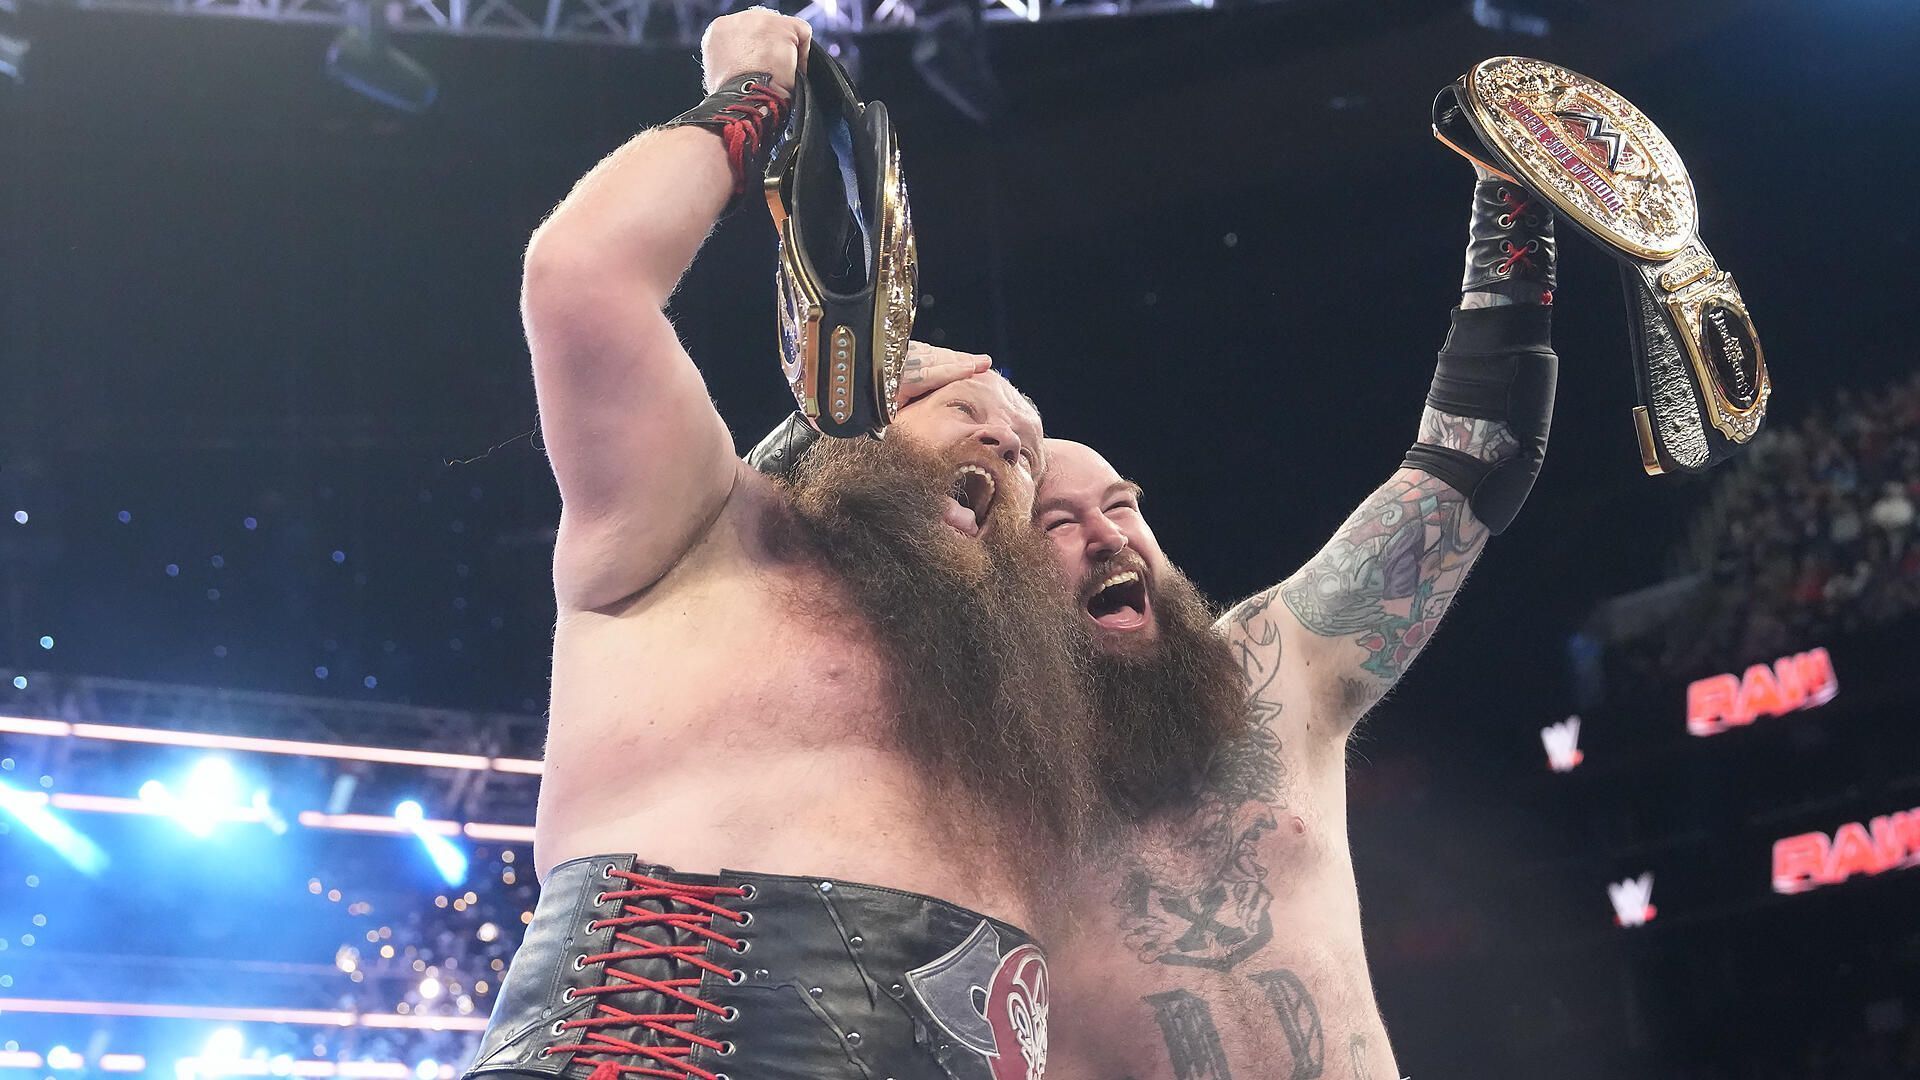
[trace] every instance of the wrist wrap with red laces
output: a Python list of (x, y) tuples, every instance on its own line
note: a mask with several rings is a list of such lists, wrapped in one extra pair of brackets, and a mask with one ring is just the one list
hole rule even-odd
[(789, 110), (787, 100), (774, 89), (769, 73), (752, 72), (738, 76), (722, 86), (698, 105), (666, 123), (661, 127), (699, 126), (715, 131), (724, 141), (734, 182), (732, 194), (736, 197), (744, 195), (759, 178)]
[(1551, 304), (1556, 281), (1556, 250), (1553, 209), (1547, 202), (1516, 183), (1493, 177), (1475, 183), (1462, 292), (1487, 292), (1503, 295), (1517, 303)]

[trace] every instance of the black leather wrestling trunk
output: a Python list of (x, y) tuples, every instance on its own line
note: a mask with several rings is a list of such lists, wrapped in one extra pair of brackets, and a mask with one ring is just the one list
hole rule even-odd
[(690, 875), (638, 862), (631, 854), (576, 859), (554, 868), (503, 985), (469, 1077), (666, 1077), (675, 1080), (780, 1080), (829, 1077), (899, 1080), (1037, 1080), (1045, 1067), (1048, 992), (1045, 959), (1029, 935), (1016, 927), (932, 898), (853, 882), (727, 871), (719, 875)]

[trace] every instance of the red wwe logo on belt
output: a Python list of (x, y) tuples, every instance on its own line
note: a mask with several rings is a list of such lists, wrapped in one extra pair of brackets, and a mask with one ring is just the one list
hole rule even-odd
[(906, 974), (915, 995), (945, 1033), (983, 1059), (989, 1080), (1040, 1080), (1044, 1073), (1048, 1046), (1047, 1029), (1049, 998), (1048, 973), (1043, 953), (1033, 944), (1022, 944), (1001, 955), (999, 933), (983, 920), (965, 941), (941, 957)]

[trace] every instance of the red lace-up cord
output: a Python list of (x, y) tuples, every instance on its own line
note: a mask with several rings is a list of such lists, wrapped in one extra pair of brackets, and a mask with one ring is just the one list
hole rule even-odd
[(1502, 242), (1509, 256), (1500, 265), (1496, 272), (1502, 275), (1508, 274), (1517, 262), (1531, 268), (1532, 262), (1528, 257), (1534, 244), (1530, 240), (1527, 244), (1516, 246), (1508, 242)]
[(1500, 198), (1507, 208), (1506, 217), (1510, 223), (1519, 221), (1521, 213), (1532, 205), (1532, 199), (1521, 199), (1508, 190), (1502, 189), (1500, 193)]
[[(725, 1016), (728, 1011), (691, 993), (700, 984), (699, 969), (731, 979), (732, 972), (705, 959), (706, 944), (658, 945), (637, 935), (640, 928), (660, 924), (738, 949), (741, 942), (712, 928), (716, 918), (723, 917), (743, 925), (748, 917), (711, 902), (720, 896), (746, 896), (744, 888), (691, 885), (664, 881), (626, 871), (608, 870), (609, 876), (627, 880), (632, 888), (601, 893), (597, 901), (623, 900), (621, 915), (589, 923), (590, 931), (619, 926), (613, 941), (633, 948), (584, 956), (581, 965), (601, 965), (609, 981), (601, 986), (580, 988), (572, 994), (598, 996), (593, 1015), (561, 1023), (560, 1030), (582, 1030), (581, 1042), (549, 1047), (546, 1053), (598, 1054), (600, 1058), (576, 1057), (573, 1063), (597, 1065), (588, 1080), (616, 1080), (624, 1073), (672, 1080), (715, 1080), (716, 1075), (686, 1062), (697, 1045), (720, 1052), (726, 1045), (677, 1026), (693, 1024), (703, 1011)], [(638, 1015), (616, 1007), (609, 999), (614, 995), (655, 991), (689, 1007), (685, 1012)], [(698, 969), (689, 977), (653, 981), (610, 966), (619, 961), (665, 958)], [(599, 1028), (635, 1026), (686, 1045), (644, 1045), (605, 1034)], [(694, 910), (655, 912), (638, 906), (635, 902), (657, 899)], [(640, 1059), (640, 1064), (621, 1063), (619, 1056)]]
[[(1520, 198), (1504, 188), (1499, 193), (1501, 200), (1508, 210), (1504, 216), (1509, 227), (1519, 222), (1523, 212), (1533, 205), (1533, 200)], [(1500, 266), (1498, 272), (1503, 275), (1511, 271), (1517, 261), (1531, 267), (1531, 259), (1527, 257), (1532, 247), (1531, 241), (1526, 245), (1515, 248), (1510, 242), (1505, 246), (1509, 256)], [(1553, 291), (1543, 290), (1537, 302), (1545, 307), (1553, 304)]]
[(720, 131), (726, 146), (730, 168), (734, 178), (734, 196), (746, 193), (750, 180), (749, 174), (771, 132), (778, 130), (787, 113), (787, 101), (767, 86), (755, 84), (746, 93), (743, 100), (723, 107), (720, 112), (729, 118)]

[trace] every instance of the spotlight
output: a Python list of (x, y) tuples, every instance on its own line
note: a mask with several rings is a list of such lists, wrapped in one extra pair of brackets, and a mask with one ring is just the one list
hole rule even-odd
[(390, 45), (390, 30), (384, 8), (376, 14), (372, 7), (382, 0), (370, 0), (349, 6), (355, 24), (348, 27), (330, 45), (326, 59), (327, 75), (351, 90), (388, 107), (415, 114), (425, 111), (437, 99), (437, 81), (423, 65)]
[[(197, 762), (182, 785), (183, 794), (177, 795), (157, 778), (146, 781), (139, 790), (141, 800), (161, 808), (190, 834), (203, 839), (210, 836), (220, 821), (226, 818), (239, 803), (238, 779), (230, 763), (223, 757), (207, 756)], [(265, 792), (256, 796), (256, 805), (264, 804)]]
[(202, 1048), (200, 1058), (203, 1064), (227, 1063), (238, 1061), (245, 1053), (245, 1042), (243, 1034), (236, 1028), (220, 1028), (211, 1033)]
[(50, 847), (66, 862), (88, 876), (96, 876), (105, 869), (109, 861), (105, 852), (89, 838), (48, 810), (46, 795), (39, 792), (24, 792), (0, 781), (0, 812), (18, 821), (30, 832)]
[(405, 800), (395, 807), (393, 818), (410, 829), (423, 845), (441, 878), (449, 886), (463, 885), (468, 877), (469, 860), (465, 853), (443, 835), (424, 827), (424, 811), (416, 800)]

